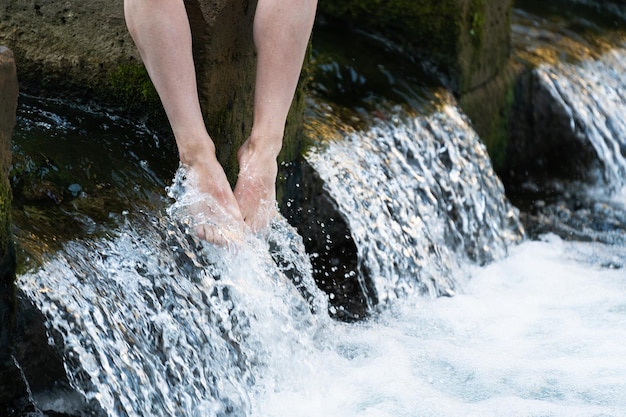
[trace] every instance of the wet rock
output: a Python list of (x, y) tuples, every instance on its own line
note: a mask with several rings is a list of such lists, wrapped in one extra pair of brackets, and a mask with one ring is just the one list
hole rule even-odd
[(334, 200), (325, 189), (323, 181), (312, 167), (301, 158), (291, 166), (287, 181), (286, 194), (291, 197), (282, 206), (281, 212), (296, 229), (302, 237), (306, 252), (310, 254), (314, 277), (317, 286), (329, 295), (330, 313), (333, 317), (345, 321), (361, 320), (368, 315), (371, 307), (368, 303), (376, 304), (377, 300), (375, 291), (367, 270), (358, 261), (357, 249), (349, 227)]
[(596, 154), (590, 143), (580, 129), (574, 125), (570, 109), (558, 102), (545, 83), (540, 82), (538, 72), (530, 71), (519, 78), (516, 89), (517, 98), (514, 108), (515, 118), (512, 119), (509, 153), (508, 158), (508, 175), (522, 181), (529, 177), (534, 178), (542, 182), (552, 179), (590, 181), (595, 170), (600, 168)]
[[(11, 159), (11, 148), (10, 143), (16, 115), (18, 92), (18, 83), (13, 53), (5, 47), (0, 46), (0, 415), (17, 416), (30, 412), (37, 413), (42, 409), (33, 405), (32, 395), (43, 395), (54, 390), (64, 389), (61, 376), (65, 375), (63, 365), (48, 344), (48, 339), (39, 312), (17, 297), (15, 285), (15, 251), (10, 226), (11, 191), (7, 176)], [(77, 405), (76, 393), (65, 389), (66, 395), (55, 394), (56, 399), (72, 398), (72, 404)], [(54, 411), (67, 412), (71, 408), (61, 407), (58, 403), (53, 407), (44, 407)], [(30, 380), (30, 387), (25, 381)]]
[(598, 11), (611, 14), (621, 19), (626, 22), (626, 0), (567, 0), (573, 3), (581, 4), (592, 8)]
[[(43, 395), (54, 390), (64, 390), (68, 395), (55, 395), (56, 399), (76, 397), (76, 392), (63, 388), (69, 384), (61, 384), (65, 375), (63, 365), (48, 344), (48, 339), (39, 312), (16, 296), (15, 273), (16, 264), (14, 245), (10, 227), (11, 191), (7, 176), (11, 159), (11, 137), (15, 122), (18, 94), (18, 83), (13, 52), (0, 45), (0, 415), (17, 416), (30, 412), (37, 413), (42, 407), (35, 406), (32, 395)], [(45, 407), (46, 409), (66, 412), (70, 409), (57, 404), (53, 407)], [(77, 400), (73, 399), (72, 404), (77, 404)]]
[(71, 387), (66, 374), (62, 357), (62, 338), (48, 332), (45, 326), (45, 318), (38, 309), (33, 306), (28, 297), (19, 292), (18, 296), (17, 315), (13, 340), (13, 360), (15, 365), (19, 367), (19, 378), (18, 383), (27, 387), (27, 391), (13, 399), (10, 405), (2, 407), (0, 402), (0, 414), (4, 409), (18, 416), (26, 415), (30, 412), (35, 413), (46, 413), (43, 415), (77, 416), (82, 415), (103, 415), (101, 408), (95, 401), (88, 402), (83, 395)]
[(511, 0), (447, 0), (443, 1), (425, 0), (394, 0), (386, 2), (375, 0), (352, 0), (340, 2), (329, 0), (320, 0), (320, 12), (330, 19), (348, 23), (359, 29), (378, 32), (396, 41), (415, 55), (421, 61), (428, 61), (444, 74), (450, 87), (459, 94), (469, 91), (493, 78), (506, 64), (510, 51), (510, 26)]
[(15, 64), (12, 51), (0, 45), (0, 414), (4, 405), (10, 403), (12, 399), (24, 392), (24, 387), (21, 383), (19, 371), (13, 363), (11, 347), (12, 332), (15, 313), (15, 255), (12, 237), (10, 231), (10, 216), (11, 192), (7, 176), (11, 159), (10, 146), (10, 141), (16, 113), (18, 88)]
[(484, 84), (462, 95), (459, 99), (459, 105), (471, 120), (474, 128), (481, 139), (486, 145), (496, 171), (500, 173), (505, 165), (509, 146), (510, 126), (509, 122), (512, 117), (515, 87), (517, 80), (525, 70), (511, 60), (503, 70), (493, 78)]
[(443, 83), (455, 93), (463, 110), (471, 119), (478, 133), (487, 145), (496, 169), (502, 167), (507, 147), (508, 119), (511, 109), (514, 80), (510, 65), (512, 0), (447, 0), (443, 1), (423, 0), (396, 0), (385, 2), (370, 0), (353, 0), (342, 2), (334, 2), (330, 0), (320, 0), (320, 12), (331, 21), (349, 22), (354, 28), (381, 33), (395, 41), (415, 58), (417, 66), (423, 66), (428, 72), (437, 74)]
[(0, 40), (14, 51), (22, 83), (45, 93), (57, 93), (69, 98), (81, 92), (85, 94), (104, 93), (112, 88), (112, 77), (122, 66), (141, 66), (138, 53), (126, 30), (123, 13), (123, 1), (119, 0), (107, 3), (95, 1), (91, 2), (73, 1), (56, 2), (40, 1), (18, 1), (6, 2), (0, 12)]
[[(520, 7), (527, 7), (516, 12), (515, 59), (521, 68), (516, 78), (510, 115), (509, 141), (503, 176), (510, 190), (524, 188), (521, 194), (536, 191), (529, 188), (531, 183), (540, 184), (539, 189), (553, 188), (555, 182), (567, 181), (583, 182), (610, 181), (605, 164), (594, 145), (601, 136), (611, 144), (611, 134), (603, 136), (603, 132), (611, 130), (595, 129), (596, 123), (590, 115), (594, 114), (584, 96), (597, 101), (596, 94), (603, 94), (601, 89), (594, 89), (592, 72), (584, 71), (585, 65), (601, 65), (594, 72), (602, 74), (602, 65), (613, 68), (615, 64), (603, 64), (605, 56), (611, 56), (610, 51), (623, 43), (623, 30), (616, 30), (615, 21), (589, 7), (591, 1), (585, 5), (573, 0), (561, 0), (548, 4), (528, 0), (520, 2)], [(598, 126), (611, 122), (612, 115), (598, 107)], [(609, 81), (614, 70), (610, 69), (605, 77), (600, 76), (610, 92), (612, 87)], [(578, 99), (571, 95), (572, 88), (586, 93)], [(568, 14), (561, 16), (557, 13), (568, 5)]]

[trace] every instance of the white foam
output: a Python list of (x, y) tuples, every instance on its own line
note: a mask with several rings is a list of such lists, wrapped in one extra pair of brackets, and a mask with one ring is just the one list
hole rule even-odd
[[(261, 391), (253, 401), (255, 416), (360, 416), (568, 416), (626, 416), (626, 248), (587, 243), (566, 243), (554, 236), (539, 242), (527, 242), (514, 249), (510, 257), (488, 267), (475, 269), (464, 293), (451, 298), (426, 299), (422, 297), (400, 300), (375, 319), (360, 325), (335, 324), (329, 330), (332, 342), (313, 353), (296, 351), (284, 360), (290, 376), (282, 383), (273, 383), (271, 390)], [(281, 379), (280, 364), (266, 380)], [(293, 363), (301, 364), (295, 374)]]

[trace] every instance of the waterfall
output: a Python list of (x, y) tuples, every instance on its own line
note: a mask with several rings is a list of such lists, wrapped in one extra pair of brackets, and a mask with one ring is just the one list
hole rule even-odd
[[(250, 236), (244, 246), (221, 248), (197, 240), (174, 204), (166, 216), (140, 210), (126, 214), (124, 223), (105, 237), (71, 240), (40, 268), (19, 277), (20, 289), (44, 316), (51, 344), (62, 354), (70, 385), (84, 396), (89, 412), (111, 416), (246, 416), (261, 415), (256, 400), (269, 390), (285, 389), (291, 378), (300, 378), (311, 369), (295, 361), (290, 365), (284, 362), (295, 352), (319, 352), (329, 348), (329, 327), (335, 326), (327, 313), (326, 297), (315, 285), (308, 256), (300, 238), (282, 217), (274, 222), (267, 240)], [(374, 280), (379, 302), (414, 294), (451, 295), (458, 291), (462, 258), (482, 263), (501, 258), (523, 234), (515, 209), (506, 201), (502, 185), (493, 172), (484, 147), (450, 97), (438, 112), (422, 116), (398, 116), (393, 122), (349, 135), (307, 155), (346, 218), (359, 250), (359, 257)], [(180, 175), (170, 189), (174, 198), (181, 202)]]
[[(251, 397), (274, 361), (284, 357), (298, 345), (299, 351), (316, 340), (314, 332), (323, 326), (326, 316), (318, 290), (311, 286), (309, 265), (298, 238), (284, 221), (275, 223), (269, 238), (275, 254), (289, 260), (290, 271), (281, 270), (271, 257), (267, 245), (256, 241), (234, 252), (202, 243), (162, 219), (147, 215), (134, 218), (114, 237), (95, 241), (71, 242), (41, 269), (20, 278), (20, 288), (45, 316), (52, 344), (62, 351), (70, 383), (90, 402), (90, 412), (111, 416), (194, 416), (251, 415)], [(317, 299), (305, 300), (295, 288), (305, 286)], [(288, 279), (285, 272), (292, 276), (301, 275), (297, 286)], [(316, 305), (324, 314), (311, 312)]]
[[(381, 111), (377, 122), (358, 120), (358, 128), (334, 130), (332, 138), (313, 137), (314, 145), (304, 157), (316, 172), (356, 246), (360, 285), (374, 290), (368, 305), (374, 312), (366, 319), (351, 324), (330, 318), (330, 297), (317, 288), (311, 258), (302, 239), (285, 218), (276, 217), (267, 236), (249, 236), (240, 244), (221, 248), (196, 239), (181, 211), (180, 174), (174, 178), (167, 210), (151, 190), (163, 185), (154, 180), (137, 184), (144, 174), (157, 178), (139, 154), (110, 176), (98, 175), (98, 181), (124, 187), (115, 204), (101, 203), (112, 222), (94, 232), (73, 234), (59, 244), (53, 234), (43, 245), (55, 243), (41, 264), (18, 276), (19, 296), (43, 316), (48, 344), (60, 357), (71, 393), (31, 390), (28, 398), (41, 410), (74, 416), (330, 417), (501, 416), (548, 415), (552, 416), (623, 415), (626, 408), (626, 342), (622, 328), (626, 319), (624, 279), (626, 216), (610, 218), (609, 233), (621, 232), (622, 240), (603, 240), (585, 228), (608, 208), (594, 199), (594, 210), (579, 210), (580, 222), (568, 225), (568, 237), (576, 230), (594, 243), (566, 242), (551, 234), (526, 242), (516, 207), (510, 204), (483, 145), (449, 93), (436, 92), (432, 107)], [(590, 144), (602, 166), (601, 178), (618, 199), (625, 179), (624, 144), (624, 47), (620, 47), (593, 61), (540, 66), (533, 75), (567, 116), (573, 135)], [(19, 227), (30, 222), (40, 219), (26, 212)], [(46, 117), (46, 129), (54, 128), (55, 116)], [(145, 199), (132, 204), (127, 201), (141, 192)], [(134, 131), (123, 144), (133, 150)], [(565, 221), (562, 210), (549, 222)], [(314, 122), (327, 129), (323, 116)], [(546, 204), (542, 216), (557, 205)], [(134, 170), (128, 179), (118, 173)], [(82, 137), (78, 130), (70, 145)]]
[(368, 277), (373, 281), (378, 300), (382, 303), (406, 294), (452, 295), (457, 291), (461, 277), (459, 262), (465, 259), (482, 264), (504, 257), (509, 246), (521, 240), (524, 234), (516, 209), (506, 199), (502, 184), (494, 172), (485, 147), (450, 95), (444, 94), (435, 112), (421, 116), (397, 115), (394, 120), (378, 123), (367, 131), (347, 134), (341, 139), (325, 143), (306, 157), (324, 181), (325, 186), (347, 221), (358, 250), (358, 259), (364, 264)]
[(595, 160), (600, 162), (602, 169), (599, 177), (613, 192), (622, 189), (626, 184), (626, 120), (624, 116), (626, 112), (626, 44), (608, 51), (598, 59), (588, 59), (576, 64), (562, 63), (555, 65), (543, 65), (535, 70), (535, 76), (540, 86), (546, 90), (553, 99), (552, 105), (561, 109), (568, 117), (570, 133), (579, 139), (587, 142), (595, 152)]
[[(521, 160), (531, 163), (533, 159), (542, 161), (537, 170), (537, 164), (529, 177), (520, 176), (522, 194), (529, 193), (535, 196), (531, 206), (523, 209), (529, 235), (552, 232), (569, 239), (600, 241), (615, 244), (626, 242), (626, 228), (623, 223), (626, 215), (626, 122), (623, 116), (626, 112), (626, 45), (622, 41), (614, 47), (594, 56), (570, 62), (543, 64), (533, 71), (533, 108), (534, 138), (529, 141), (546, 152), (532, 151)], [(557, 178), (546, 176), (545, 172), (558, 172)]]

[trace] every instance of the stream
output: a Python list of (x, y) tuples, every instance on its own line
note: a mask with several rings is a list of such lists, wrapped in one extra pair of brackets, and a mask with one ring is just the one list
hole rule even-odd
[[(591, 156), (583, 177), (547, 177), (538, 170), (501, 177), (495, 172), (486, 149), (452, 95), (419, 70), (392, 45), (362, 34), (338, 46), (329, 33), (318, 34), (313, 53), (316, 69), (304, 130), (311, 145), (304, 158), (334, 209), (333, 217), (312, 219), (323, 232), (329, 222), (342, 223), (352, 253), (336, 250), (332, 234), (306, 235), (287, 212), (275, 219), (267, 236), (250, 236), (238, 247), (217, 247), (195, 238), (181, 207), (183, 199), (173, 145), (147, 126), (107, 110), (21, 95), (15, 136), (12, 181), (15, 192), (13, 215), (20, 267), (18, 282), (21, 301), (41, 312), (49, 345), (61, 355), (64, 380), (45, 390), (32, 389), (20, 416), (333, 416), (340, 417), (515, 416), (623, 416), (626, 412), (626, 147), (626, 35), (613, 28), (588, 38), (570, 27), (597, 28), (584, 18), (567, 18), (531, 8), (514, 12), (515, 59), (542, 61), (532, 73), (540, 88), (565, 115), (570, 129)], [(331, 284), (346, 281), (347, 296)], [(360, 301), (357, 308), (343, 301), (351, 296)], [(318, 258), (331, 259), (322, 268)]]

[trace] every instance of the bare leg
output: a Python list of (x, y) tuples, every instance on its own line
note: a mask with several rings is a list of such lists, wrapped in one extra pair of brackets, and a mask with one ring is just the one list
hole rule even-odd
[[(215, 217), (217, 212), (221, 211), (225, 213), (231, 222), (242, 223), (242, 215), (225, 174), (215, 155), (215, 147), (205, 127), (199, 103), (192, 51), (192, 40), (188, 19), (183, 0), (125, 0), (124, 8), (127, 25), (153, 83), (161, 99), (176, 140), (180, 161), (189, 167), (197, 178), (200, 191), (209, 194), (223, 210), (206, 210), (206, 217)], [(202, 227), (197, 231), (200, 237), (209, 240), (214, 240), (216, 231)], [(214, 219), (219, 223), (225, 219)]]
[(254, 38), (258, 56), (255, 93), (253, 126), (250, 138), (243, 144), (238, 153), (240, 169), (239, 177), (235, 189), (235, 195), (245, 222), (255, 231), (265, 229), (275, 212), (275, 186), (277, 171), (277, 157), (281, 149), (286, 119), (297, 85), (314, 20), (317, 0), (259, 0), (254, 21)]

